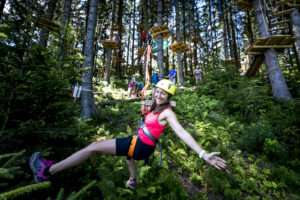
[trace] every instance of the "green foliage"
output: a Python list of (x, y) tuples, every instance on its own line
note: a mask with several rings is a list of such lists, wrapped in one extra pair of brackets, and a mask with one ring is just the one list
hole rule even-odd
[(265, 122), (259, 121), (259, 122), (251, 124), (244, 129), (242, 131), (240, 136), (237, 140), (237, 143), (240, 149), (245, 150), (249, 152), (261, 152), (263, 149), (266, 139), (274, 138), (274, 134), (272, 132), (271, 126)]
[[(206, 72), (205, 79), (196, 90), (180, 90), (174, 99), (177, 103), (175, 110), (179, 120), (186, 130), (190, 132), (199, 144), (209, 151), (220, 151), (222, 156), (227, 160), (229, 167), (228, 173), (220, 172), (207, 165), (176, 136), (170, 128), (167, 129), (163, 141), (163, 164), (159, 165), (159, 153), (155, 152), (149, 166), (138, 162), (138, 187), (136, 192), (124, 187), (128, 176), (127, 168), (123, 159), (106, 156), (96, 156), (80, 166), (56, 176), (56, 184), (44, 183), (31, 185), (32, 177), (26, 171), (26, 156), (36, 150), (40, 150), (48, 157), (58, 160), (62, 159), (91, 142), (99, 140), (134, 134), (137, 126), (139, 103), (122, 101), (112, 104), (103, 104), (116, 98), (123, 99), (127, 82), (112, 76), (110, 85), (97, 81), (96, 88), (97, 113), (92, 120), (83, 120), (79, 118), (79, 105), (70, 96), (72, 83), (80, 82), (81, 66), (83, 58), (81, 53), (72, 48), (76, 38), (76, 32), (69, 26), (67, 30), (66, 44), (68, 56), (61, 61), (57, 59), (59, 36), (52, 35), (53, 41), (47, 49), (40, 46), (30, 40), (34, 29), (30, 24), (30, 13), (23, 24), (8, 22), (0, 26), (0, 76), (1, 80), (0, 85), (0, 120), (1, 124), (0, 135), (0, 149), (3, 153), (0, 157), (0, 189), (7, 192), (0, 194), (10, 198), (22, 197), (26, 194), (32, 200), (42, 188), (44, 197), (50, 199), (117, 199), (209, 199), (213, 197), (224, 199), (299, 199), (299, 172), (300, 162), (298, 157), (300, 152), (299, 120), (300, 112), (299, 100), (289, 103), (276, 102), (271, 98), (270, 87), (262, 80), (241, 78), (234, 68), (227, 67)], [(297, 83), (296, 79), (291, 82), (294, 93), (297, 94)], [(13, 191), (18, 196), (11, 196)], [(20, 150), (26, 148), (26, 152)]]
[(33, 192), (34, 191), (46, 189), (50, 187), (51, 185), (51, 183), (49, 182), (41, 182), (43, 183), (38, 183), (24, 186), (7, 192), (1, 193), (0, 194), (0, 199), (14, 199), (21, 196), (28, 195), (28, 194)]

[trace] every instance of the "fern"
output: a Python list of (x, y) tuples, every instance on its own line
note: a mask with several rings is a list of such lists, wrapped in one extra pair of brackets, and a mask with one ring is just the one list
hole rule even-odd
[(56, 200), (63, 200), (64, 192), (64, 188), (61, 188), (56, 198)]
[(25, 150), (23, 150), (21, 151), (16, 153), (10, 154), (11, 156), (11, 158), (2, 165), (3, 168), (7, 167), (11, 165), (13, 163), (21, 156), (25, 153)]
[(69, 200), (73, 200), (77, 199), (87, 192), (88, 190), (96, 184), (96, 181), (94, 180), (88, 184), (82, 188), (82, 189), (75, 193), (73, 193), (66, 199)]
[(13, 199), (18, 197), (23, 196), (26, 194), (33, 193), (31, 192), (36, 191), (49, 188), (51, 185), (51, 183), (47, 181), (47, 182), (38, 183), (24, 186), (20, 187), (10, 191), (6, 192), (0, 194), (0, 199)]
[(14, 176), (11, 174), (9, 169), (5, 168), (0, 168), (0, 178), (3, 179), (13, 179)]

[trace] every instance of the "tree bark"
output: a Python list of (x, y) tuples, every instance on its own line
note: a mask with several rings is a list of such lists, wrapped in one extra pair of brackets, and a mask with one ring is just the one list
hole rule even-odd
[[(279, 100), (289, 100), (293, 99), (289, 91), (284, 77), (279, 65), (276, 51), (273, 49), (269, 49), (264, 52), (265, 58), (265, 63), (267, 67), (267, 70), (268, 76), (271, 84), (272, 90), (273, 97)], [(253, 3), (254, 8), (259, 32), (261, 37), (266, 37), (270, 36), (270, 34), (262, 8), (261, 0), (254, 0)]]
[(1, 0), (0, 3), (0, 20), (1, 20), (3, 13), (6, 1), (7, 0)]
[[(178, 42), (182, 42), (181, 29), (180, 25), (182, 20), (181, 21), (181, 16), (180, 12), (181, 12), (180, 8), (180, 4), (179, 0), (175, 0), (176, 18), (176, 41)], [(184, 85), (184, 81), (183, 64), (182, 53), (177, 53), (177, 76), (179, 85), (182, 86)]]
[(131, 66), (133, 70), (134, 66), (134, 51), (135, 47), (134, 49), (135, 34), (135, 30), (136, 16), (135, 17), (136, 13), (136, 0), (133, 0), (133, 29), (132, 38), (132, 42), (131, 57)]
[(122, 37), (123, 25), (122, 21), (123, 15), (123, 0), (119, 0), (118, 5), (118, 15), (117, 22), (119, 30), (118, 29), (119, 39), (117, 54), (116, 69), (116, 70), (118, 77), (121, 78), (122, 76), (122, 62), (123, 58), (122, 43)]
[(97, 10), (98, 0), (90, 0), (89, 5), (88, 21), (87, 28), (86, 40), (84, 52), (84, 64), (83, 66), (85, 70), (82, 76), (82, 86), (83, 90), (81, 96), (81, 117), (82, 117), (86, 119), (91, 118), (95, 111), (95, 107), (92, 88), (92, 73), (93, 63), (94, 49), (93, 47), (95, 31), (97, 19)]
[[(48, 5), (48, 9), (47, 9), (45, 17), (50, 20), (54, 19), (53, 18), (55, 9), (57, 4), (57, 0), (49, 0)], [(39, 44), (44, 47), (47, 47), (47, 44), (49, 36), (49, 30), (43, 29), (42, 29), (40, 33), (40, 37)]]
[[(163, 39), (161, 34), (159, 34), (157, 40), (157, 45), (158, 43), (157, 49), (158, 47), (157, 58), (157, 62), (159, 70), (160, 76), (161, 77), (163, 77), (165, 72), (165, 69), (163, 59)], [(157, 25), (160, 26), (163, 24), (162, 6), (162, 0), (158, 0), (157, 3)]]
[(298, 59), (299, 62), (300, 60), (300, 14), (298, 9), (294, 8), (293, 12), (291, 13), (291, 17), (293, 29), (293, 32), (296, 39), (295, 44), (296, 51)]
[(62, 19), (62, 28), (61, 32), (60, 39), (59, 56), (58, 54), (59, 60), (63, 60), (65, 58), (66, 54), (66, 47), (65, 49), (66, 44), (65, 40), (67, 29), (67, 27), (69, 23), (71, 14), (71, 10), (72, 0), (64, 0), (63, 16)]
[(110, 70), (112, 63), (112, 49), (108, 48), (106, 48), (105, 51), (106, 51), (105, 58), (105, 64), (104, 77), (104, 81), (107, 81), (105, 82), (110, 83)]
[(225, 6), (223, 1), (221, 0), (220, 2), (221, 6), (222, 12), (220, 15), (220, 19), (222, 23), (223, 21), (223, 35), (224, 51), (224, 56), (225, 60), (229, 58), (228, 41), (228, 36), (227, 21), (225, 17), (225, 16), (227, 13), (227, 6)]
[(233, 50), (233, 54), (235, 62), (235, 64), (238, 71), (241, 68), (239, 55), (238, 48), (236, 40), (236, 31), (235, 29), (236, 25), (234, 24), (232, 10), (230, 5), (229, 7), (229, 11), (231, 28), (231, 36), (232, 34), (231, 46)]

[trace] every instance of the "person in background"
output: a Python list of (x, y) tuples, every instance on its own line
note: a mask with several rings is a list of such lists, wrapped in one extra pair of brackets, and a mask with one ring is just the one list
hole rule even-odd
[(196, 85), (198, 85), (202, 79), (202, 71), (199, 66), (194, 70), (195, 82), (196, 80)]
[(175, 68), (171, 69), (170, 69), (168, 74), (169, 80), (173, 82), (175, 85), (176, 83), (176, 77), (177, 73)]
[(128, 84), (128, 97), (131, 98), (135, 98), (137, 94), (137, 83), (135, 77), (132, 77)]
[(137, 96), (139, 97), (143, 97), (144, 95), (142, 91), (144, 87), (144, 86), (143, 82), (139, 81), (136, 82)]
[(152, 75), (151, 78), (151, 84), (154, 86), (158, 83), (159, 79), (158, 72), (155, 71)]

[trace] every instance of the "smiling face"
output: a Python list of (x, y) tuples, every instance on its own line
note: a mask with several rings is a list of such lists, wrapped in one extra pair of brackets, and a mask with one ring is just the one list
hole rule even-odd
[(161, 89), (160, 88), (156, 88), (154, 94), (155, 101), (157, 105), (160, 105), (165, 103), (168, 102), (168, 93)]

